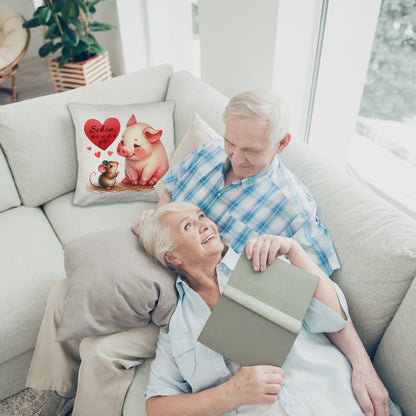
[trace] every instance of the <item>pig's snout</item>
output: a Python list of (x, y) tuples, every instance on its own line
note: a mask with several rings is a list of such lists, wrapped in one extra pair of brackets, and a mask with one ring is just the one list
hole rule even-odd
[(128, 150), (127, 146), (124, 145), (120, 142), (118, 145), (117, 149), (117, 153), (121, 156), (126, 158), (129, 157), (130, 154)]

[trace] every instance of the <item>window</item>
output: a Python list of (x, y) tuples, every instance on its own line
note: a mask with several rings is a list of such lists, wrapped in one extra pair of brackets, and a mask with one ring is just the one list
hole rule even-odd
[(371, 187), (377, 192), (412, 216), (416, 217), (416, 80), (414, 76), (416, 65), (416, 9), (414, 0), (382, 0), (380, 12), (364, 89), (355, 130), (350, 145), (348, 161), (348, 170)]

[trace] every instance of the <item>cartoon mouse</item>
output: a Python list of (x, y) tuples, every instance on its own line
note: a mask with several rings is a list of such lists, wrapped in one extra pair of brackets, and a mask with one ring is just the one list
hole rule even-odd
[(122, 181), (122, 183), (134, 185), (155, 185), (166, 172), (169, 167), (169, 163), (167, 153), (163, 144), (160, 139), (163, 132), (162, 130), (157, 130), (145, 123), (137, 122), (135, 116), (134, 115), (128, 120), (127, 127), (117, 148), (117, 153), (126, 158), (125, 167), (125, 177)]
[(92, 172), (89, 177), (89, 180), (92, 186), (96, 188), (100, 188), (111, 189), (116, 183), (116, 178), (118, 174), (117, 170), (119, 163), (115, 161), (111, 161), (103, 160), (101, 164), (98, 168), (98, 170), (101, 174), (98, 179), (98, 183), (100, 186), (95, 185), (91, 180), (92, 175), (97, 174), (94, 172)]

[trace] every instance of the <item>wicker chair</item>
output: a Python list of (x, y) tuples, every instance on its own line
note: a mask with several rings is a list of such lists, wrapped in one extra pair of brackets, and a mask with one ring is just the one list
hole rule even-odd
[(27, 51), (30, 40), (30, 31), (22, 27), (24, 20), (20, 13), (11, 6), (0, 1), (0, 83), (12, 78), (12, 88), (1, 88), (1, 90), (5, 90), (12, 93), (12, 102), (17, 102), (17, 73), (19, 63)]

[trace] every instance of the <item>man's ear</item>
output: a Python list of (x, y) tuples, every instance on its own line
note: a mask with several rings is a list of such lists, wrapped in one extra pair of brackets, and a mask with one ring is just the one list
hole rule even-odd
[(182, 264), (183, 262), (171, 252), (168, 252), (164, 254), (164, 259), (166, 262), (167, 263), (173, 266), (178, 266)]
[(281, 153), (286, 148), (289, 143), (291, 139), (291, 134), (287, 133), (282, 140), (278, 143), (277, 148), (277, 153)]

